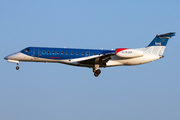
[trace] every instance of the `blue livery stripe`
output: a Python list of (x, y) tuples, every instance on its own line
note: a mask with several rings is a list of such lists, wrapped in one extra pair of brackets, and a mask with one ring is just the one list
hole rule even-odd
[(21, 52), (29, 56), (40, 58), (51, 59), (61, 60), (72, 59), (80, 58), (90, 56), (104, 54), (113, 53), (116, 51), (114, 50), (104, 50), (88, 49), (81, 49), (65, 48), (55, 48), (39, 47), (28, 47), (24, 49)]

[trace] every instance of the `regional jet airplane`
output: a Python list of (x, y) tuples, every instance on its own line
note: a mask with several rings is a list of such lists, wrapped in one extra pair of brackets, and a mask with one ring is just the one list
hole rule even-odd
[(147, 47), (135, 49), (125, 48), (118, 48), (114, 50), (107, 50), (87, 49), (81, 49), (63, 48), (59, 48), (39, 47), (28, 47), (16, 53), (9, 55), (4, 58), (5, 59), (9, 62), (16, 63), (17, 65), (16, 69), (18, 70), (19, 68), (19, 61), (34, 62), (44, 62), (61, 63), (75, 66), (88, 67), (93, 69), (94, 75), (94, 76), (98, 77), (101, 72), (100, 67), (123, 66), (122, 65), (126, 66), (131, 65), (138, 65), (154, 61), (159, 59), (163, 57), (163, 53), (165, 49), (167, 43), (170, 37), (175, 36), (175, 33), (167, 33), (165, 34), (157, 35), (153, 40)]

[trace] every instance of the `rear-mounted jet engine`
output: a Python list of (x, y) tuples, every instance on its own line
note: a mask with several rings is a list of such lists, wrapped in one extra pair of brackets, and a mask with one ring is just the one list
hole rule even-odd
[(143, 51), (135, 50), (135, 49), (121, 48), (117, 48), (116, 50), (116, 54), (118, 57), (125, 58), (129, 58), (142, 57), (144, 55)]

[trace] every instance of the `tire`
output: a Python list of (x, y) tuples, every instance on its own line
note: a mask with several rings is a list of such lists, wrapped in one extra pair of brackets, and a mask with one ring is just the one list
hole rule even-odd
[(99, 76), (99, 74), (95, 73), (94, 72), (94, 76), (97, 77)]
[(16, 70), (19, 70), (19, 66), (16, 66)]
[(95, 73), (100, 74), (101, 72), (101, 70), (99, 68), (98, 71), (97, 69)]

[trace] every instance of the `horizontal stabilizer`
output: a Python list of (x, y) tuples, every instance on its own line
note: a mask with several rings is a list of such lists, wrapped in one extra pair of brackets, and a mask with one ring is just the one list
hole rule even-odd
[(165, 33), (167, 34), (156, 35), (159, 37), (170, 37), (175, 36), (175, 33)]

